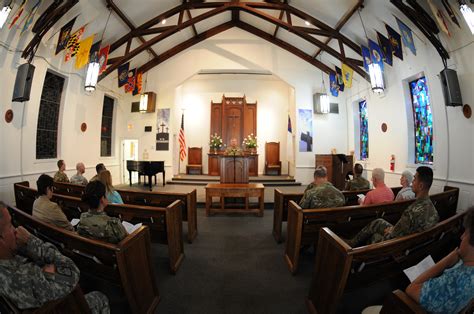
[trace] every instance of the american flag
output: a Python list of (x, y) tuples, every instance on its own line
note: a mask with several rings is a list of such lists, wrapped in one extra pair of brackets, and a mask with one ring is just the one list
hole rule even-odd
[(182, 115), (181, 127), (179, 133), (179, 145), (180, 151), (179, 149), (180, 160), (183, 162), (186, 156), (186, 146), (184, 130), (184, 112)]

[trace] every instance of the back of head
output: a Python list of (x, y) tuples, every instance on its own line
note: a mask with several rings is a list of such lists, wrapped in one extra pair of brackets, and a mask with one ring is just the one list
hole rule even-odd
[(104, 170), (98, 174), (98, 180), (106, 187), (106, 191), (110, 192), (113, 188), (112, 181), (112, 177), (110, 171), (106, 170)]
[(409, 185), (411, 185), (413, 181), (413, 175), (410, 171), (406, 170), (402, 173), (402, 175), (407, 181)]
[(356, 163), (354, 166), (354, 174), (358, 176), (360, 176), (363, 172), (363, 167), (360, 163)]
[(464, 218), (464, 222), (463, 225), (466, 230), (468, 230), (469, 236), (470, 236), (469, 243), (472, 246), (474, 246), (474, 207), (470, 207), (467, 211)]
[(383, 169), (379, 168), (374, 168), (372, 172), (372, 178), (376, 180), (379, 183), (384, 183), (384, 178), (385, 174)]
[(46, 174), (41, 174), (36, 183), (37, 184), (37, 188), (39, 195), (46, 195), (47, 193), (47, 188), (52, 188), (54, 184), (54, 181), (52, 177)]
[(57, 164), (58, 169), (60, 169), (64, 163), (64, 160), (59, 160), (58, 159)]
[(424, 190), (428, 191), (430, 188), (432, 184), (433, 180), (433, 171), (430, 167), (424, 166), (419, 166), (416, 171), (418, 175), (418, 180), (423, 183)]
[(98, 174), (102, 171), (106, 169), (104, 164), (102, 163), (100, 163), (96, 165), (96, 173)]
[(324, 166), (317, 166), (314, 172), (314, 178), (326, 178), (327, 176), (327, 168)]
[(81, 171), (83, 167), (84, 168), (85, 167), (83, 163), (82, 162), (78, 162), (76, 165), (76, 169), (77, 171)]
[(90, 208), (95, 209), (99, 208), (101, 198), (106, 196), (105, 195), (105, 189), (106, 191), (104, 184), (97, 180), (88, 183), (85, 188), (84, 193), (82, 196), (82, 200), (88, 204)]

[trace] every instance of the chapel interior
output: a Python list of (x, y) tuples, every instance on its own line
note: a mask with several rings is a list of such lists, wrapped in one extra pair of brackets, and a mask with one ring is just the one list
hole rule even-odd
[[(461, 214), (474, 204), (474, 85), (474, 12), (468, 22), (459, 9), (461, 3), (474, 10), (474, 0), (159, 0), (1, 0), (0, 8), (10, 7), (12, 12), (0, 14), (0, 88), (0, 200), (16, 211), (12, 218), (36, 235), (53, 243), (66, 255), (71, 257), (81, 270), (80, 286), (84, 293), (98, 289), (108, 297), (112, 313), (361, 313), (367, 306), (384, 305), (385, 313), (411, 313), (394, 294), (411, 283), (402, 271), (431, 255), (436, 262), (459, 243)], [(373, 168), (384, 169), (386, 185), (398, 192), (401, 174), (407, 170), (414, 174), (418, 166), (430, 166), (435, 176), (429, 193), (440, 216), (440, 225), (422, 236), (353, 249), (343, 242), (371, 220), (383, 217), (396, 222), (409, 203), (395, 203), (368, 211), (357, 204), (357, 193), (344, 194), (353, 213), (299, 208), (298, 203), (317, 166), (325, 165), (330, 183), (342, 191), (356, 163), (363, 165), (363, 177), (371, 181)], [(102, 163), (111, 172), (113, 185), (126, 204), (108, 206), (107, 214), (142, 226), (117, 245), (93, 243), (67, 231), (53, 230), (31, 219), (28, 210), (36, 196), (36, 181), (41, 174), (55, 175), (58, 160), (64, 160), (68, 178), (76, 174), (76, 163), (84, 163), (88, 181), (96, 174), (96, 165)], [(57, 184), (54, 198), (69, 218), (80, 218), (82, 187)]]

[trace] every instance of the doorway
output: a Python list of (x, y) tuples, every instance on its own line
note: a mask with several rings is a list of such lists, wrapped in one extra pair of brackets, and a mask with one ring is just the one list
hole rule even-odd
[[(138, 161), (138, 140), (131, 139), (133, 140), (122, 140), (122, 146), (121, 144), (122, 150), (121, 154), (122, 156), (122, 184), (126, 184), (129, 183), (129, 173), (127, 169), (127, 160), (133, 160)], [(132, 185), (134, 182), (138, 182), (138, 172), (132, 172)]]

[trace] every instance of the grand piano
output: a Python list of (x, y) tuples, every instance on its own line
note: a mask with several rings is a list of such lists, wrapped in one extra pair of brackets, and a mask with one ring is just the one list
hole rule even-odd
[(127, 160), (127, 169), (129, 173), (129, 177), (130, 187), (132, 184), (132, 171), (138, 171), (138, 179), (140, 184), (140, 176), (148, 176), (148, 182), (149, 190), (152, 191), (152, 177), (155, 177), (155, 184), (156, 186), (156, 174), (161, 172), (163, 176), (163, 186), (165, 186), (165, 176), (164, 161), (141, 161)]

